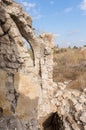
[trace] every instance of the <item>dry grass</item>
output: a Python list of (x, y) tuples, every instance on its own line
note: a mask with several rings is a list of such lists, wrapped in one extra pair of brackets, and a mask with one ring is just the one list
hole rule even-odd
[(54, 68), (54, 72), (53, 74), (55, 83), (56, 82), (61, 82), (69, 80), (73, 80), (72, 81), (70, 85), (71, 89), (72, 88), (82, 89), (86, 87), (86, 49), (84, 50), (83, 50), (79, 48), (80, 49), (74, 49), (69, 48), (65, 49), (54, 49), (54, 64), (55, 62)]

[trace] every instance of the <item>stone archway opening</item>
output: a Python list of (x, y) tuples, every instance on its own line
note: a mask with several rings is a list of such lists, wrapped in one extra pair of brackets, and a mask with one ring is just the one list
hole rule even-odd
[[(29, 17), (24, 11), (23, 13), (21, 9), (19, 10), (20, 12), (20, 16), (19, 17), (16, 15), (14, 15), (10, 13), (10, 15), (13, 21), (15, 22), (16, 26), (17, 27), (20, 34), (20, 36), (28, 52), (29, 53), (33, 63), (33, 66), (35, 66), (35, 56), (34, 52), (35, 54), (33, 44), (34, 40), (31, 40), (34, 38), (32, 38), (34, 34), (32, 28), (32, 24), (31, 17)], [(23, 15), (22, 17), (21, 15), (21, 11)]]
[(43, 123), (42, 126), (43, 126), (43, 130), (64, 130), (63, 120), (62, 119), (58, 114), (57, 112), (53, 112), (55, 113), (51, 113), (48, 117)]
[(25, 47), (26, 47), (31, 59), (32, 59), (33, 63), (33, 66), (35, 66), (35, 60), (33, 47), (31, 46), (30, 42), (29, 42), (23, 37), (22, 36), (23, 40)]

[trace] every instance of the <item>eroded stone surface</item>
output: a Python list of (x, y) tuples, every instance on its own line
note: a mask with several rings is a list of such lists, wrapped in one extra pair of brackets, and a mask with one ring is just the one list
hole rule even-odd
[[(2, 92), (2, 94), (5, 90), (5, 93), (3, 99), (6, 100), (5, 107), (7, 108), (6, 104), (10, 105), (9, 106), (9, 112), (11, 112), (11, 115), (16, 114), (21, 122), (22, 122), (23, 128), (24, 129), (32, 129), (36, 130), (37, 126), (38, 128), (38, 123), (43, 112), (43, 115), (46, 115), (52, 111), (50, 107), (49, 99), (53, 94), (53, 92), (51, 92), (49, 98), (47, 95), (52, 88), (53, 84), (52, 73), (53, 57), (52, 53), (53, 43), (51, 36), (51, 34), (42, 35), (38, 37), (35, 36), (32, 26), (32, 21), (31, 17), (26, 14), (22, 9), (21, 6), (14, 2), (10, 0), (3, 0), (1, 1), (0, 2), (0, 67), (2, 71), (5, 71), (6, 75), (5, 79), (3, 80), (4, 86), (4, 88), (2, 89), (3, 84), (0, 84), (0, 89), (4, 90)], [(31, 58), (27, 48), (25, 47), (23, 38), (31, 45), (33, 53), (33, 58)], [(45, 95), (44, 91), (48, 90), (46, 94)], [(44, 107), (44, 102), (45, 104), (46, 110)], [(2, 107), (4, 109), (2, 104), (1, 108)], [(1, 72), (1, 76), (3, 75)], [(49, 110), (47, 108), (48, 106)], [(46, 114), (44, 113), (47, 112)]]
[[(67, 88), (69, 82), (55, 84), (53, 81), (53, 36), (50, 34), (43, 34), (37, 37), (34, 33), (32, 25), (32, 21), (31, 17), (26, 14), (22, 9), (21, 6), (11, 0), (2, 0), (0, 3), (0, 106), (3, 110), (3, 114), (0, 115), (0, 130), (37, 130), (38, 128), (41, 130), (47, 130), (43, 127), (43, 123), (48, 115), (57, 111), (58, 115), (57, 123), (55, 118), (52, 124), (57, 125), (59, 121), (64, 127), (59, 128), (55, 125), (54, 129), (58, 128), (60, 130), (86, 130), (86, 124), (86, 90), (80, 91), (71, 90)], [(33, 53), (33, 57), (30, 56), (28, 50), (25, 46), (24, 39), (31, 45)]]

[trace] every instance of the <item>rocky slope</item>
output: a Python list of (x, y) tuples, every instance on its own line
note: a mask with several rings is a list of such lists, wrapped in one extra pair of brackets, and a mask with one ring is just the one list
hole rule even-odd
[[(36, 129), (43, 130), (86, 130), (86, 104), (85, 99), (86, 92), (85, 88), (82, 92), (68, 89), (68, 82), (55, 84), (53, 81), (53, 39), (51, 34), (43, 34), (37, 37), (35, 35), (33, 30), (31, 17), (26, 14), (22, 9), (20, 5), (11, 0), (0, 0), (0, 130), (38, 130)], [(24, 42), (26, 40), (30, 44), (33, 54), (33, 60), (30, 56)]]

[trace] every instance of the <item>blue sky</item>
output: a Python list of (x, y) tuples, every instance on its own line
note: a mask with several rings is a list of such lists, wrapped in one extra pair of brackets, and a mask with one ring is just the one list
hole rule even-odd
[(86, 0), (14, 0), (17, 2), (21, 4), (25, 11), (26, 9), (27, 13), (31, 15), (33, 19), (33, 25), (35, 29), (36, 27), (36, 32), (39, 33), (46, 32), (53, 33), (54, 35), (55, 40), (55, 44), (57, 44), (61, 47), (72, 46), (81, 46), (86, 45)]

